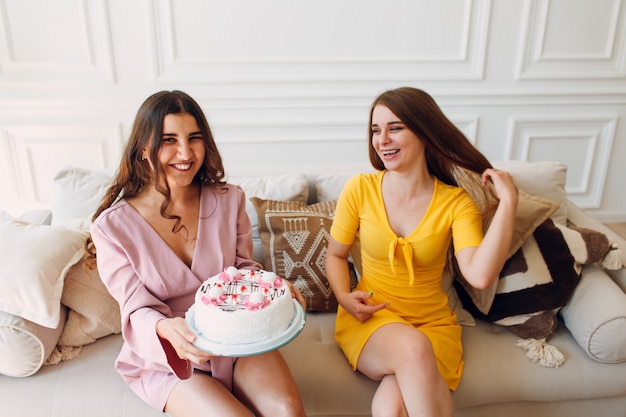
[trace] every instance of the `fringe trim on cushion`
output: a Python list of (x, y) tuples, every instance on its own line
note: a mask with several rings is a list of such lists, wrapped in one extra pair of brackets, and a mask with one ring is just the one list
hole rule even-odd
[(609, 270), (618, 270), (622, 268), (621, 255), (621, 251), (613, 243), (608, 252), (604, 258), (602, 262), (602, 267)]
[(546, 343), (545, 339), (536, 340), (538, 339), (529, 338), (524, 340), (518, 340), (515, 346), (527, 351), (526, 357), (534, 362), (539, 362), (540, 365), (544, 367), (558, 367), (564, 363), (564, 355), (554, 346)]
[(59, 363), (63, 361), (67, 361), (78, 357), (82, 350), (82, 346), (75, 347), (73, 346), (59, 346), (57, 345), (52, 352), (44, 364), (45, 365), (54, 365)]

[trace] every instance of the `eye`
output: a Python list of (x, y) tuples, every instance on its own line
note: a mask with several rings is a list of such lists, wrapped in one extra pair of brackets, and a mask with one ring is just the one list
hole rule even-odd
[(162, 138), (162, 142), (165, 143), (174, 143), (176, 142), (176, 138), (171, 136), (166, 136)]
[(202, 141), (203, 140), (203, 136), (200, 134), (197, 134), (190, 136), (189, 140), (191, 141), (194, 140), (198, 140)]
[(380, 134), (380, 129), (378, 128), (372, 128), (371, 131), (372, 135), (375, 135)]

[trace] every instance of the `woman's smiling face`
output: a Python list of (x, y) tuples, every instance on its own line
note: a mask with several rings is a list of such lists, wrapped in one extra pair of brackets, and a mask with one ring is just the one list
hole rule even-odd
[(397, 170), (412, 164), (424, 153), (425, 149), (423, 142), (410, 130), (405, 125), (390, 109), (383, 105), (376, 105), (372, 114), (372, 145), (388, 170)]
[(202, 133), (194, 117), (186, 112), (180, 114), (167, 114), (163, 120), (162, 136), (160, 140), (160, 148), (158, 154), (158, 160), (170, 188), (190, 186), (203, 163), (205, 156), (205, 145)]

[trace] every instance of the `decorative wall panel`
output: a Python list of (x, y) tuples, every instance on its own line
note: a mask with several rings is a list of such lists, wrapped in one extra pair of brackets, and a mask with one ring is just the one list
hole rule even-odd
[(106, 0), (68, 0), (42, 1), (0, 0), (0, 81), (21, 82), (30, 82), (48, 84), (57, 82), (110, 83), (115, 82), (115, 77), (107, 5)]
[(626, 11), (622, 0), (601, 0), (572, 2), (568, 0), (528, 0), (524, 18), (524, 29), (518, 78), (527, 79), (625, 78), (626, 74)]
[(93, 126), (44, 125), (38, 126), (16, 125), (6, 127), (2, 130), (3, 150), (12, 162), (11, 169), (12, 188), (15, 190), (22, 205), (47, 206), (52, 202), (53, 193), (52, 180), (57, 171), (66, 164), (91, 169), (101, 169), (118, 166), (122, 146), (121, 126)]
[(283, 82), (345, 80), (376, 81), (394, 79), (482, 79), (491, 0), (466, 0), (426, 1), (396, 0), (383, 3), (371, 0), (296, 2), (288, 0), (274, 0), (270, 3), (247, 0), (224, 2), (199, 2), (194, 8), (184, 7), (187, 3), (163, 0), (152, 4), (154, 50), (156, 75), (159, 82), (221, 82), (279, 81)]
[(510, 159), (537, 161), (551, 160), (565, 163), (568, 167), (566, 190), (571, 199), (582, 208), (596, 208), (600, 206), (611, 155), (617, 121), (617, 115), (569, 115), (565, 116), (551, 115), (553, 116), (514, 117), (511, 121)]
[(177, 89), (190, 93), (206, 112), (229, 175), (239, 177), (259, 173), (305, 172), (311, 174), (334, 171), (370, 170), (366, 143), (369, 106), (378, 93), (404, 85), (421, 88), (433, 96), (444, 112), (489, 159), (560, 160), (568, 165), (567, 191), (572, 199), (602, 221), (626, 221), (624, 185), (626, 163), (626, 0), (322, 0), (312, 1), (274, 0), (0, 0), (0, 208), (18, 215), (26, 209), (50, 205), (52, 176), (63, 165), (115, 169), (139, 105), (155, 91)]

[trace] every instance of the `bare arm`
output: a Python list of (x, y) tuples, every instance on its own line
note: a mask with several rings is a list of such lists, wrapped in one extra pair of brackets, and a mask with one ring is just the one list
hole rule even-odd
[(340, 305), (358, 320), (363, 323), (370, 318), (374, 313), (386, 307), (387, 303), (373, 305), (367, 301), (372, 295), (363, 291), (350, 291), (350, 275), (348, 261), (351, 246), (341, 244), (331, 237), (329, 241), (326, 263), (326, 270), (329, 283)]
[(486, 288), (495, 282), (507, 258), (512, 239), (518, 199), (518, 194), (512, 176), (507, 172), (487, 168), (483, 174), (483, 185), (490, 179), (493, 183), (499, 202), (497, 209), (487, 232), (481, 244), (477, 247), (466, 248), (459, 251), (456, 256), (459, 267), (465, 279), (473, 286), (480, 289)]

